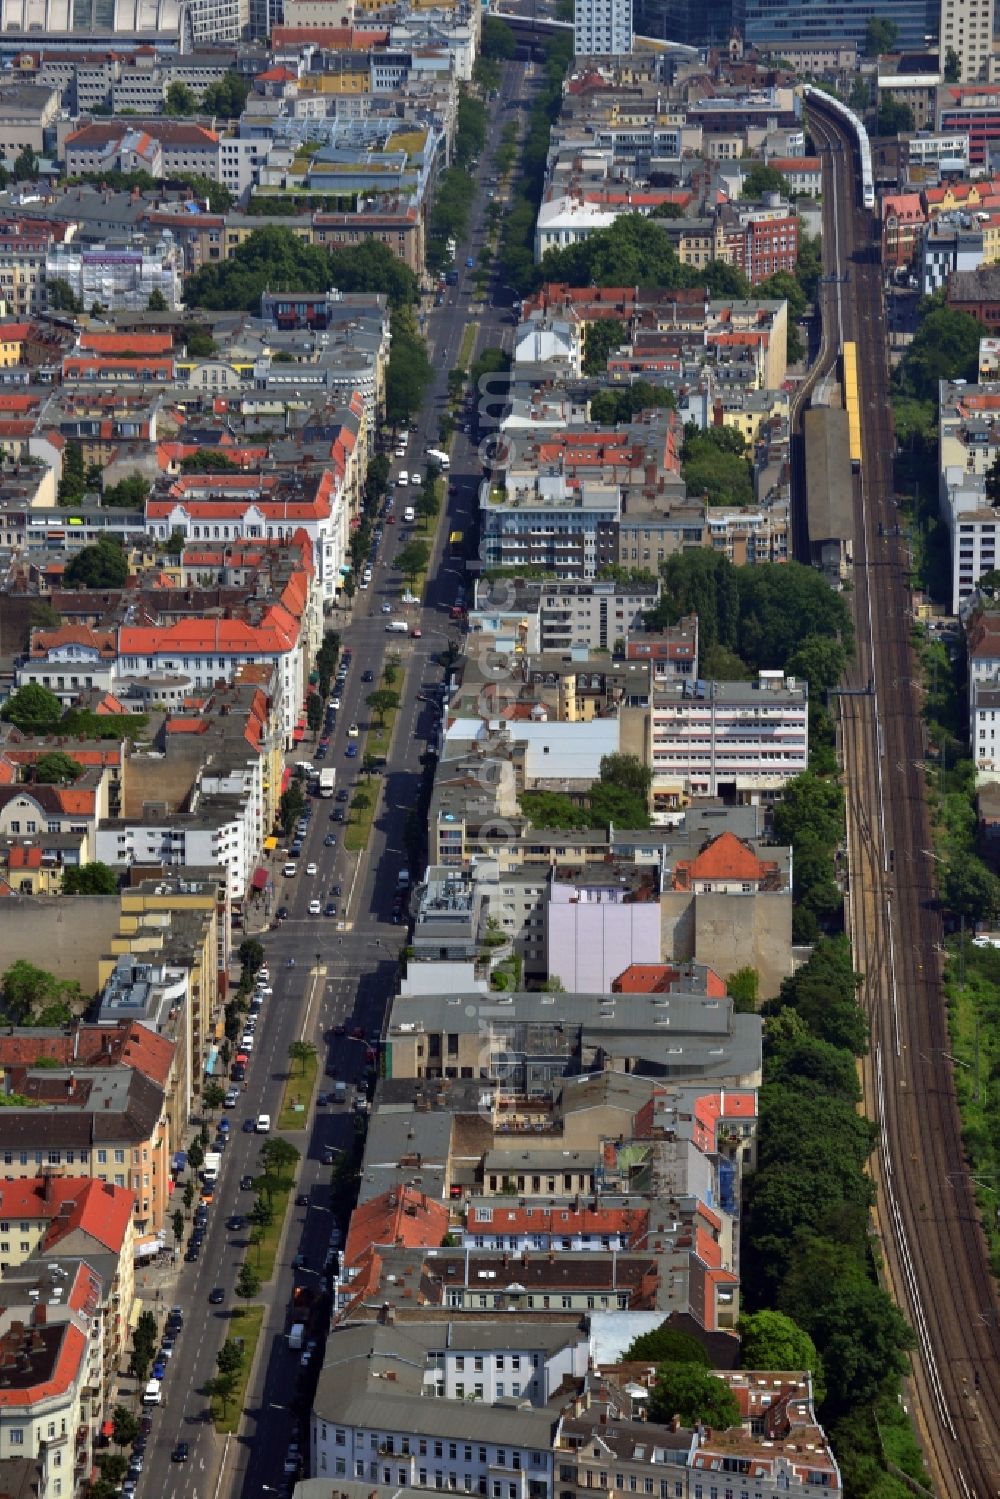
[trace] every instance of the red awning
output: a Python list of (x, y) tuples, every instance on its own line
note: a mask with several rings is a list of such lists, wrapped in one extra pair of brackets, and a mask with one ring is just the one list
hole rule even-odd
[(252, 889), (259, 891), (263, 891), (267, 886), (269, 878), (267, 869), (263, 867), (258, 867), (255, 871), (252, 878)]
[(114, 1428), (112, 1420), (107, 1420), (102, 1424), (101, 1431), (102, 1436), (107, 1437), (112, 1437)]
[(281, 791), (284, 792), (287, 788), (291, 779), (292, 771), (290, 767), (287, 767), (283, 770), (281, 782)]
[(297, 726), (293, 731), (293, 742), (297, 744), (303, 740), (305, 736), (305, 728), (301, 726)]

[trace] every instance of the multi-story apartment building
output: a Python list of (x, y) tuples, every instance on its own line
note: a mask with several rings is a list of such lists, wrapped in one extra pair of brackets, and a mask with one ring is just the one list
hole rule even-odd
[(75, 243), (51, 246), (46, 256), (45, 275), (47, 282), (63, 281), (88, 310), (95, 304), (111, 310), (146, 311), (153, 291), (158, 291), (166, 300), (168, 308), (175, 310), (181, 305), (182, 256), (177, 246), (164, 240), (150, 242), (110, 243), (82, 246)]
[(779, 271), (794, 271), (798, 253), (798, 217), (786, 202), (772, 207), (744, 207), (735, 204), (723, 214), (723, 230), (728, 262), (744, 271), (752, 287)]
[(92, 1468), (104, 1407), (104, 1363), (102, 1301), (106, 1293), (101, 1274), (83, 1259), (72, 1259), (65, 1265), (55, 1261), (51, 1267), (27, 1265), (5, 1276), (4, 1310), (0, 1320), (0, 1340), (5, 1376), (0, 1392), (0, 1460), (28, 1459), (37, 1465), (38, 1485), (33, 1492), (69, 1499), (82, 1488)]
[[(343, 587), (343, 568), (348, 564), (348, 516), (343, 494), (343, 475), (332, 466), (304, 478), (299, 470), (286, 475), (275, 471), (241, 474), (181, 475), (162, 492), (149, 496), (145, 509), (149, 532), (162, 541), (179, 531), (187, 542), (221, 542), (241, 539), (286, 540), (301, 532), (308, 538), (324, 606), (331, 605)], [(270, 649), (253, 654), (258, 641), (240, 649), (237, 631), (222, 631), (232, 637), (229, 651), (242, 660), (263, 659), (287, 650), (278, 637), (285, 633), (277, 619), (269, 623), (278, 630)], [(292, 372), (288, 384), (301, 386), (301, 367), (287, 366)], [(164, 646), (172, 654), (192, 656), (180, 640), (177, 647)], [(211, 685), (216, 676), (205, 667), (202, 674), (206, 685)], [(204, 650), (213, 657), (219, 654), (209, 641)], [(130, 669), (142, 670), (148, 663), (136, 661)]]
[(80, 1073), (72, 1068), (7, 1068), (10, 1091), (27, 1099), (24, 1104), (10, 1103), (0, 1113), (0, 1171), (15, 1180), (39, 1176), (42, 1168), (58, 1176), (89, 1176), (132, 1191), (135, 1196), (135, 1225), (137, 1233), (155, 1232), (164, 1226), (169, 1207), (169, 1147), (163, 1089), (135, 1069), (124, 1065)]
[(777, 672), (762, 672), (754, 683), (723, 682), (675, 683), (655, 692), (649, 712), (648, 762), (653, 770), (653, 802), (660, 810), (682, 805), (687, 797), (730, 795), (749, 800), (774, 798), (792, 777), (803, 772), (808, 766), (808, 684)]
[(46, 259), (52, 245), (72, 241), (76, 226), (72, 224), (51, 224), (38, 220), (5, 217), (0, 222), (0, 294), (16, 316), (34, 316), (45, 308)]
[(475, 582), (474, 606), (469, 615), (469, 649), (473, 653), (480, 649), (533, 654), (584, 647), (590, 650), (611, 650), (644, 630), (644, 614), (654, 608), (659, 598), (658, 582), (623, 584), (598, 579), (589, 583), (513, 579), (481, 580)]
[(575, 0), (574, 13), (574, 52), (577, 57), (595, 56), (610, 57), (625, 55), (632, 51), (632, 0)]
[(942, 518), (948, 527), (951, 544), (951, 612), (957, 613), (963, 600), (971, 594), (981, 576), (997, 567), (997, 535), (1000, 518), (987, 490), (987, 476), (1000, 450), (1000, 385), (990, 383), (970, 386), (941, 383), (939, 395), (939, 502)]
[[(405, 1327), (369, 1325), (334, 1330), (313, 1403), (310, 1434), (310, 1464), (312, 1472), (331, 1481), (346, 1477), (510, 1499), (551, 1499), (554, 1493), (553, 1416), (529, 1394), (552, 1355), (531, 1328), (504, 1327), (501, 1343), (489, 1350), (473, 1335), (468, 1351), (451, 1354), (445, 1325), (413, 1323)], [(507, 1361), (507, 1345), (517, 1348), (509, 1354), (525, 1364), (511, 1379), (495, 1377), (497, 1358)], [(491, 1363), (491, 1388), (517, 1386), (519, 1394), (498, 1396), (499, 1404), (485, 1401), (487, 1357)], [(443, 1387), (462, 1385), (469, 1397), (427, 1399), (440, 1382)], [(559, 1331), (555, 1358), (568, 1339)], [(477, 1383), (484, 1388), (481, 1402), (472, 1395)], [(460, 1358), (469, 1372), (456, 1366)]]
[(65, 148), (67, 175), (75, 176), (96, 172), (145, 170), (154, 176), (171, 177), (184, 174), (203, 176), (213, 181), (221, 180), (220, 138), (216, 132), (202, 125), (166, 119), (130, 119), (124, 121), (104, 120), (91, 122), (66, 137)]

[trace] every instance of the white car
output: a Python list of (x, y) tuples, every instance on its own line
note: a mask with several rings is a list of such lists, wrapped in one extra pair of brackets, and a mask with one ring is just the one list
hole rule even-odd
[(383, 603), (381, 606), (381, 612), (386, 615), (391, 614), (392, 610), (391, 604), (387, 603)]
[(283, 868), (283, 876), (287, 878), (294, 877), (297, 873), (298, 865), (293, 861), (287, 861)]
[(358, 724), (355, 722), (348, 727), (348, 737), (355, 739), (359, 737), (360, 732)]
[(401, 470), (397, 482), (400, 487), (408, 487), (409, 483), (409, 476), (407, 470)]
[(254, 1045), (254, 1037), (253, 1033), (249, 1031), (245, 1031), (240, 1042), (240, 1049), (247, 1053), (252, 1052)]
[(315, 876), (317, 873), (317, 864), (314, 862), (309, 862), (306, 867), (306, 872), (307, 876)]
[(239, 1089), (234, 1088), (230, 1088), (225, 1095), (224, 1105), (227, 1109), (231, 1109), (237, 1107), (239, 1099)]
[(339, 711), (341, 707), (341, 699), (339, 695), (335, 695), (330, 698), (329, 707), (335, 711)]
[(321, 914), (321, 902), (317, 899), (312, 899), (309, 904), (309, 915), (317, 916)]
[(262, 1113), (258, 1115), (255, 1126), (256, 1133), (269, 1133), (271, 1124), (271, 1120), (270, 1115)]

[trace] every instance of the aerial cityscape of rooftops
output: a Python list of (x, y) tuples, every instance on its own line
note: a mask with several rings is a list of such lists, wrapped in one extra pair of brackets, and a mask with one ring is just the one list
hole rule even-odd
[(1000, 22), (993, 0), (708, 0), (0, 0), (0, 1499), (777, 1499), (999, 1499), (1000, 1449)]

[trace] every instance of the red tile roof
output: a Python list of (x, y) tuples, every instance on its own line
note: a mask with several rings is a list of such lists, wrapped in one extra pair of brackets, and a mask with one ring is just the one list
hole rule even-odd
[[(612, 981), (612, 991), (619, 993), (666, 993), (682, 979), (681, 970), (666, 964), (647, 964), (633, 963)], [(727, 991), (725, 981), (712, 970), (707, 969), (705, 993), (710, 997), (724, 997)]]
[(73, 1323), (65, 1323), (63, 1329), (61, 1343), (49, 1378), (32, 1385), (20, 1385), (8, 1388), (0, 1387), (0, 1408), (7, 1407), (15, 1408), (39, 1404), (66, 1394), (80, 1374), (87, 1349), (87, 1340), (83, 1332)]
[(728, 831), (711, 841), (693, 860), (678, 861), (675, 867), (674, 889), (690, 889), (695, 881), (709, 880), (754, 882), (762, 879), (777, 868), (776, 864), (760, 860), (748, 844)]
[(348, 1267), (360, 1261), (373, 1246), (391, 1246), (399, 1243), (409, 1247), (439, 1247), (449, 1225), (449, 1211), (445, 1205), (408, 1186), (386, 1192), (355, 1209), (351, 1221), (345, 1249), (345, 1262)]
[(116, 355), (132, 353), (147, 356), (170, 356), (172, 349), (172, 341), (169, 334), (151, 333), (118, 334), (86, 331), (81, 334), (79, 342), (81, 350), (108, 355)]
[(120, 1253), (126, 1238), (135, 1204), (135, 1194), (127, 1189), (86, 1177), (52, 1176), (0, 1181), (0, 1212), (6, 1218), (50, 1220), (50, 1226), (43, 1241), (44, 1249), (50, 1250), (69, 1233), (80, 1229), (109, 1250)]
[(136, 1200), (135, 1194), (129, 1190), (94, 1180), (87, 1180), (83, 1190), (79, 1192), (79, 1182), (65, 1177), (62, 1181), (67, 1187), (77, 1186), (76, 1194), (66, 1193), (64, 1200), (72, 1205), (71, 1210), (65, 1213), (60, 1209), (52, 1222), (43, 1242), (43, 1252), (50, 1252), (71, 1233), (82, 1232), (117, 1255), (121, 1254), (131, 1222)]

